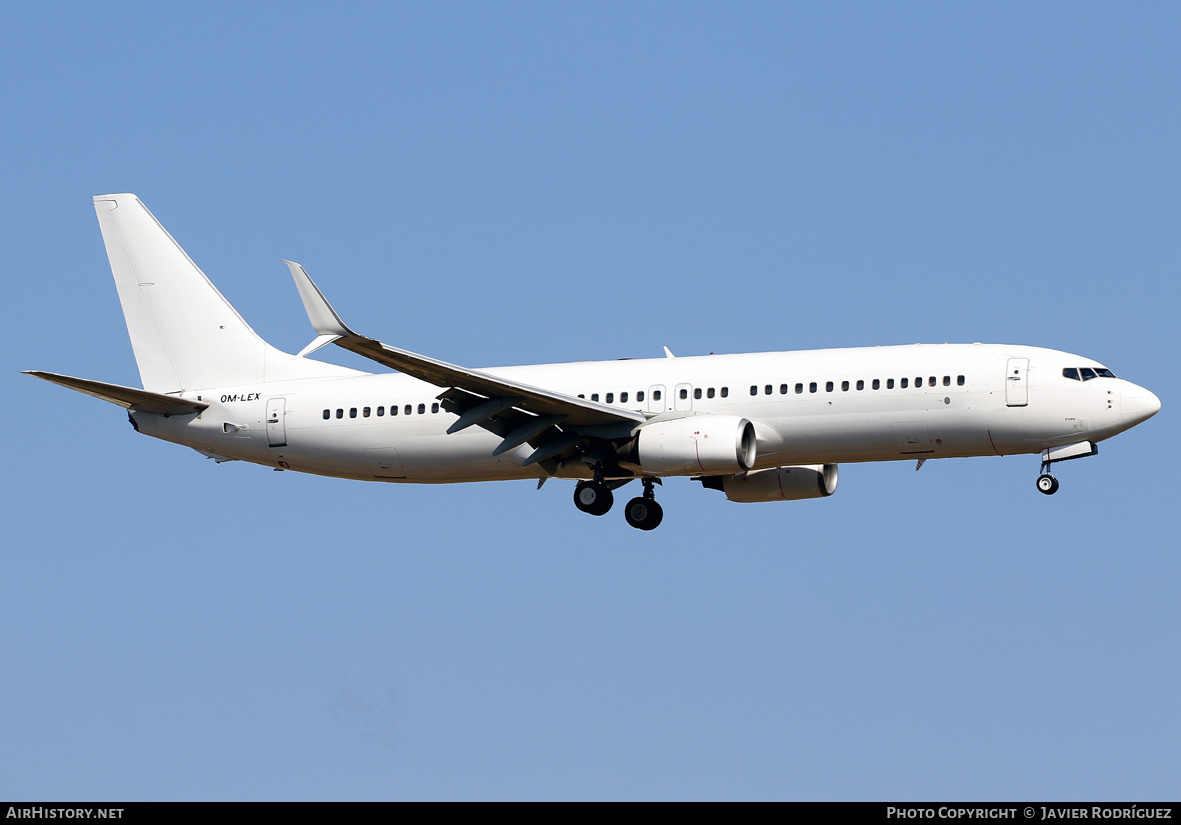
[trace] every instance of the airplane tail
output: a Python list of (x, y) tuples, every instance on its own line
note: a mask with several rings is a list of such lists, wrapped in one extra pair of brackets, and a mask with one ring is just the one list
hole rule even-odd
[(134, 194), (95, 195), (94, 204), (144, 389), (160, 393), (279, 380), (359, 374), (354, 370), (292, 356), (271, 346), (259, 337)]

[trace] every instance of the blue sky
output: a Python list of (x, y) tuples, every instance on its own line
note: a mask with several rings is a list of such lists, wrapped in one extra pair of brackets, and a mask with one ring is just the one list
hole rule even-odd
[[(1181, 204), (1181, 11), (1173, 4), (303, 4), (65, 4), (10, 4), (0, 34), (6, 311), (0, 631), (0, 799), (778, 798), (797, 799), (1175, 799), (1181, 792), (1181, 592), (1174, 415)], [(467, 366), (682, 354), (973, 340), (1043, 345), (1091, 356), (1162, 397), (1163, 413), (1057, 472), (1063, 489), (1051, 499), (1035, 493), (1036, 456), (842, 466), (839, 493), (822, 501), (740, 506), (683, 479), (661, 489), (665, 523), (652, 535), (574, 511), (567, 482), (418, 487), (347, 482), (206, 461), (191, 451), (135, 435), (117, 408), (19, 375), (26, 368), (139, 384), (89, 196), (135, 191), (262, 336), (291, 351), (313, 337), (281, 257), (301, 261), (354, 329)]]

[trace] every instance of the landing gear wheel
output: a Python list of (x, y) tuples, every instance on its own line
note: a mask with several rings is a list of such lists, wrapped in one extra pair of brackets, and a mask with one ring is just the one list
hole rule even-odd
[(625, 509), (625, 519), (629, 525), (640, 530), (649, 531), (655, 529), (662, 522), (663, 514), (661, 506), (652, 498), (641, 496), (629, 501)]
[(1043, 474), (1038, 477), (1036, 484), (1038, 491), (1047, 495), (1053, 495), (1059, 488), (1059, 482), (1054, 476), (1047, 474)]
[(613, 504), (613, 494), (607, 486), (600, 482), (581, 482), (575, 487), (574, 500), (576, 506), (580, 511), (597, 516), (605, 515), (611, 508)]

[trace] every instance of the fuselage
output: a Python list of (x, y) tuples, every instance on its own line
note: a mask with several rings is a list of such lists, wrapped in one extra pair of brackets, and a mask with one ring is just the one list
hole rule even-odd
[[(756, 469), (781, 466), (1031, 453), (1058, 446), (1107, 439), (1153, 415), (1161, 404), (1150, 391), (1114, 376), (1093, 359), (1044, 348), (993, 344), (938, 344), (533, 365), (484, 369), (488, 374), (646, 414), (650, 421), (704, 414), (743, 416), (754, 423), (758, 438)], [(358, 374), (202, 389), (183, 393), (211, 405), (199, 414), (176, 416), (132, 412), (134, 424), (145, 434), (193, 447), (212, 456), (337, 477), (397, 482), (440, 483), (532, 478), (550, 475), (537, 465), (521, 466), (533, 448), (526, 444), (494, 457), (500, 438), (477, 426), (447, 435), (457, 416), (438, 405), (439, 387), (399, 374)], [(587, 468), (580, 464), (555, 475), (586, 478)]]

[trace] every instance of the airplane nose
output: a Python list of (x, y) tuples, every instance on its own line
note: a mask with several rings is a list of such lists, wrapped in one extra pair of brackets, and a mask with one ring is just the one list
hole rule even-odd
[(1141, 423), (1156, 414), (1161, 408), (1161, 403), (1158, 397), (1150, 391), (1142, 387), (1132, 385), (1122, 393), (1121, 403), (1123, 420), (1130, 425)]

